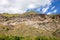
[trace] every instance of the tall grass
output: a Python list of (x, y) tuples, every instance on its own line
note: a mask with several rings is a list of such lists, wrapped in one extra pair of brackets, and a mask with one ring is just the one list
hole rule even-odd
[(8, 37), (4, 37), (0, 38), (0, 40), (60, 40), (55, 37), (49, 37), (43, 36), (31, 37), (33, 38), (29, 37), (24, 37), (12, 36), (6, 36)]

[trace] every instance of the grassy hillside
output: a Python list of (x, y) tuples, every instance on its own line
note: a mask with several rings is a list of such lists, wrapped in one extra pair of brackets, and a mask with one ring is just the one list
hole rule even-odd
[(21, 14), (14, 14), (2, 13), (4, 14), (0, 14), (2, 15), (9, 18), (9, 17), (18, 16)]
[[(24, 14), (11, 14), (3, 13), (5, 14), (0, 14), (0, 40), (60, 40), (60, 16), (58, 15), (49, 15), (41, 14), (37, 14), (34, 12), (28, 12)], [(13, 26), (13, 24), (14, 24), (14, 25)]]
[(23, 15), (35, 14), (37, 13), (33, 12), (27, 12), (22, 14), (19, 14), (15, 13), (17, 14), (12, 14), (6, 13), (0, 14), (1, 15), (9, 18), (10, 17), (16, 16), (14, 17), (18, 16)]
[[(46, 32), (44, 30), (40, 30), (32, 27), (34, 27), (26, 26), (25, 24), (15, 25), (15, 26), (3, 26), (2, 25), (0, 26), (0, 40), (60, 40), (60, 38), (57, 37), (57, 36), (53, 36), (57, 34), (52, 35), (49, 33), (49, 34), (46, 34)], [(12, 27), (12, 28), (11, 27)], [(45, 34), (46, 34), (46, 35)]]

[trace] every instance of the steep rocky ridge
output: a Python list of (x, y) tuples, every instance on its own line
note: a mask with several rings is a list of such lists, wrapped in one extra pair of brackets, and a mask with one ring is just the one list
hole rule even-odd
[[(0, 19), (3, 19), (3, 22), (1, 20), (0, 25), (3, 25), (3, 29), (4, 29), (4, 25), (6, 28), (9, 28), (7, 30), (11, 30), (7, 32), (7, 34), (11, 33), (12, 34), (13, 33), (14, 34), (16, 32), (17, 32), (16, 35), (19, 34), (20, 32), (25, 32), (27, 34), (27, 30), (30, 35), (30, 33), (29, 32), (34, 33), (37, 32), (36, 34), (40, 33), (40, 34), (46, 34), (47, 35), (47, 32), (48, 34), (53, 33), (54, 34), (54, 32), (59, 29), (60, 30), (60, 15), (45, 15), (45, 14), (33, 14), (31, 13), (31, 14), (21, 14), (20, 16), (16, 16), (16, 17), (15, 16), (12, 16), (13, 17), (7, 18), (7, 17), (3, 17), (1, 16)], [(32, 32), (31, 32), (31, 30), (28, 28), (31, 27), (34, 28), (35, 31), (32, 30)], [(55, 34), (57, 34), (60, 35), (59, 32)], [(37, 29), (40, 30), (37, 32)], [(28, 30), (30, 30), (30, 31), (28, 31)], [(21, 33), (23, 35), (23, 33)], [(23, 27), (25, 27), (23, 28)], [(1, 18), (2, 17), (2, 18)], [(6, 19), (6, 20), (5, 20)], [(5, 20), (5, 21), (4, 20)], [(1, 30), (1, 29), (0, 29)], [(22, 31), (23, 30), (23, 31)], [(25, 30), (25, 31), (24, 30)], [(11, 32), (12, 32), (12, 33)], [(14, 33), (13, 33), (14, 32)], [(42, 32), (43, 32), (43, 33)], [(31, 35), (32, 35), (32, 34)]]

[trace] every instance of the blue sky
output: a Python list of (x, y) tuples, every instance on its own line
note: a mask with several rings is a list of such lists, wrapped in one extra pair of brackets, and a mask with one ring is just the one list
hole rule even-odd
[(54, 0), (51, 2), (51, 6), (50, 4), (48, 11), (47, 9), (46, 13), (50, 13), (48, 12), (55, 14), (60, 14), (60, 0)]
[(44, 6), (41, 6), (32, 10), (36, 11), (35, 12), (48, 14), (60, 14), (60, 0), (53, 0), (50, 2), (51, 3)]
[(26, 12), (26, 10), (29, 10), (27, 9), (31, 10), (32, 9), (37, 12), (42, 13), (50, 14), (54, 13), (52, 14), (56, 13), (60, 13), (60, 0), (0, 0), (0, 13), (21, 13), (19, 14)]

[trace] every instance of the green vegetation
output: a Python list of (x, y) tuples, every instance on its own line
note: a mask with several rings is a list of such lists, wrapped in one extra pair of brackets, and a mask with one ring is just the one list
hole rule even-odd
[(17, 14), (10, 14), (6, 13), (0, 14), (3, 16), (7, 17), (8, 18), (12, 17), (21, 16), (31, 14), (37, 14), (34, 12), (28, 12), (26, 13), (21, 14), (15, 13)]
[[(0, 24), (0, 28), (4, 28), (2, 29), (4, 30), (0, 31), (0, 40), (60, 40), (56, 37), (51, 35), (51, 36), (46, 35), (48, 36), (43, 36), (39, 34), (41, 33), (38, 33), (42, 31), (43, 30), (39, 31), (38, 32), (38, 29), (31, 27), (26, 27), (25, 23), (24, 25), (22, 24), (18, 24), (20, 25), (15, 25), (15, 26), (20, 28), (18, 30), (16, 30), (17, 28), (14, 30), (16, 31), (11, 31), (10, 28), (11, 27), (5, 26), (5, 27), (1, 25)], [(21, 32), (22, 33), (17, 33), (17, 32)], [(10, 31), (12, 32), (8, 33)], [(25, 32), (25, 30), (26, 30), (26, 31)], [(58, 31), (58, 30), (57, 29), (57, 31)], [(2, 32), (3, 32), (3, 33), (2, 34)], [(16, 32), (16, 33), (15, 34), (15, 32)], [(6, 33), (6, 34), (5, 35), (5, 33)], [(13, 34), (10, 34), (11, 33)], [(27, 34), (26, 35), (26, 33), (27, 33)], [(19, 34), (19, 35), (18, 36), (18, 34)]]
[(29, 14), (27, 15), (32, 14), (38, 14), (36, 12), (30, 11), (32, 12), (27, 12), (21, 15), (26, 15)]
[(11, 17), (15, 17), (21, 15), (19, 14), (14, 14), (2, 13), (4, 14), (0, 14), (2, 15), (9, 18)]
[(60, 29), (57, 29), (54, 33), (53, 31), (53, 35), (59, 37), (60, 37)]
[[(4, 26), (0, 25), (0, 29), (2, 29), (0, 32), (0, 40), (60, 40), (58, 38), (54, 36), (55, 35), (56, 35), (55, 32), (59, 32), (59, 30), (56, 30), (54, 33), (53, 37), (52, 34), (50, 37), (49, 35), (51, 34), (47, 34), (47, 36), (45, 35), (46, 36), (41, 36), (43, 35), (39, 33), (41, 32), (45, 32), (44, 31), (31, 27), (29, 27), (24, 24), (20, 24), (18, 25), (12, 26), (16, 29), (14, 31), (11, 26), (7, 27), (9, 26)], [(16, 27), (17, 28), (15, 28), (15, 27)], [(10, 28), (11, 28), (11, 29), (10, 30)], [(12, 35), (12, 36), (11, 37), (11, 35)]]
[(0, 38), (0, 40), (60, 40), (54, 37), (50, 37), (42, 36), (32, 37), (32, 38), (28, 36), (29, 37), (24, 37), (12, 36), (8, 36)]

